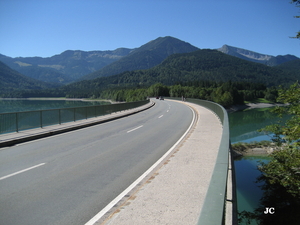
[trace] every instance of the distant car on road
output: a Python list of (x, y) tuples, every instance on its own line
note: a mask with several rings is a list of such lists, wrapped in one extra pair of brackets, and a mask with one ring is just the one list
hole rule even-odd
[(159, 99), (161, 100), (164, 100), (164, 97), (162, 96), (161, 95)]

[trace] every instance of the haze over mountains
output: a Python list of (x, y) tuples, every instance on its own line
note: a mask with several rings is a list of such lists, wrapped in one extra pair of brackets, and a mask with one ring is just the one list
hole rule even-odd
[[(141, 46), (135, 49), (121, 48), (111, 51), (77, 51), (68, 50), (62, 53), (48, 58), (36, 57), (22, 57), (12, 58), (0, 54), (0, 60), (12, 69), (9, 70), (1, 64), (1, 83), (7, 87), (11, 84), (14, 88), (24, 77), (17, 79), (19, 72), (29, 78), (56, 84), (62, 85), (76, 81), (81, 81), (79, 87), (82, 83), (82, 80), (89, 80), (84, 83), (97, 82), (102, 87), (106, 85), (107, 87), (112, 86), (117, 83), (119, 85), (135, 85), (137, 84), (150, 85), (154, 82), (165, 82), (169, 84), (175, 83), (183, 80), (187, 81), (200, 79), (220, 81), (225, 80), (243, 80), (268, 83), (270, 85), (277, 85), (277, 82), (282, 81), (288, 82), (295, 80), (300, 79), (299, 75), (300, 67), (299, 63), (300, 59), (293, 55), (275, 56), (266, 55), (243, 49), (225, 45), (217, 50), (203, 51), (196, 47), (188, 43), (172, 37), (169, 36), (165, 37), (160, 37)], [(32, 89), (42, 88), (43, 85), (32, 86)], [(29, 85), (24, 89), (31, 89)], [(14, 79), (11, 78), (14, 73)], [(75, 85), (67, 85), (70, 87)]]
[(198, 50), (198, 48), (180, 40), (172, 37), (160, 37), (145, 44), (138, 48), (133, 49), (121, 48), (111, 51), (91, 51), (87, 52), (78, 50), (76, 51), (68, 50), (60, 54), (48, 58), (34, 57), (23, 57), (11, 58), (0, 54), (0, 60), (15, 70), (25, 75), (42, 81), (65, 84), (77, 80), (92, 79), (103, 76), (109, 76), (130, 70), (147, 69), (159, 64), (168, 56), (175, 53), (184, 53)]
[(118, 60), (123, 57), (129, 54), (133, 49), (121, 48), (111, 51), (87, 51), (74, 50), (68, 50), (60, 54), (52, 56), (47, 58), (37, 57), (21, 57), (13, 58), (5, 56), (0, 54), (0, 61), (1, 61), (13, 69), (27, 76), (40, 80), (48, 82), (65, 84), (74, 81), (87, 74), (94, 72), (111, 63)]

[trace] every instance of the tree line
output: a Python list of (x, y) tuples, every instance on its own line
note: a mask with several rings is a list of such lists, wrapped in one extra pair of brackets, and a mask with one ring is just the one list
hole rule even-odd
[[(118, 88), (105, 90), (98, 93), (94, 92), (92, 97), (95, 98), (110, 99), (116, 101), (127, 101), (125, 102), (143, 100), (149, 97), (163, 96), (166, 97), (175, 97), (194, 98), (213, 101), (222, 105), (225, 107), (238, 104), (244, 104), (244, 101), (252, 101), (258, 98), (264, 98), (269, 101), (275, 102), (278, 95), (278, 90), (274, 87), (269, 88), (262, 84), (257, 83), (239, 82), (224, 82), (220, 83), (208, 81), (198, 81), (200, 82), (188, 83), (178, 83), (178, 84), (169, 86), (157, 83), (147, 88)], [(77, 97), (75, 96), (67, 96), (70, 97)]]
[(197, 81), (193, 82), (183, 82), (172, 85), (165, 85), (161, 83), (156, 83), (150, 86), (137, 85), (136, 87), (128, 87), (124, 86), (101, 89), (102, 88), (91, 88), (87, 87), (78, 89), (54, 89), (17, 91), (4, 94), (0, 97), (18, 97), (22, 98), (31, 97), (56, 97), (79, 98), (107, 99), (119, 102), (127, 102), (144, 100), (148, 97), (164, 96), (165, 97), (175, 97), (194, 98), (213, 101), (222, 105), (225, 107), (238, 104), (244, 104), (244, 101), (253, 101), (259, 98), (264, 98), (269, 101), (275, 102), (278, 95), (278, 90), (274, 87), (268, 87), (264, 84), (247, 82), (232, 82)]

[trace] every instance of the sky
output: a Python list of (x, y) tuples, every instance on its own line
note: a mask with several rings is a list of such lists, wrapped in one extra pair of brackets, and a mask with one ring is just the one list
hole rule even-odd
[(300, 20), (293, 17), (300, 14), (300, 8), (286, 0), (155, 0), (0, 0), (0, 54), (12, 57), (31, 57), (35, 56), (48, 57), (61, 53), (66, 50), (81, 50), (85, 51), (102, 50), (114, 50), (120, 47), (131, 48), (136, 48), (159, 37), (172, 36), (202, 49), (214, 49), (222, 47), (224, 44), (274, 56), (290, 54), (300, 57), (300, 40), (291, 38), (300, 30)]

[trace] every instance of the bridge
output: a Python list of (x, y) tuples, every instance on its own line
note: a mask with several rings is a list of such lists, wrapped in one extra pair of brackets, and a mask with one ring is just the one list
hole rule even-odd
[[(0, 145), (15, 145), (11, 147), (2, 147), (0, 154), (0, 180), (1, 202), (8, 206), (0, 211), (0, 222), (15, 224), (22, 221), (33, 224), (49, 223), (50, 219), (56, 224), (207, 224), (236, 224), (236, 207), (233, 187), (229, 135), (229, 128), (227, 114), (223, 108), (215, 103), (193, 99), (183, 102), (178, 99), (161, 101), (154, 99), (155, 104), (147, 102), (133, 109), (79, 121), (0, 135)], [(27, 204), (33, 204), (24, 211)], [(78, 126), (85, 129), (77, 130)], [(62, 133), (71, 130), (75, 132)]]

